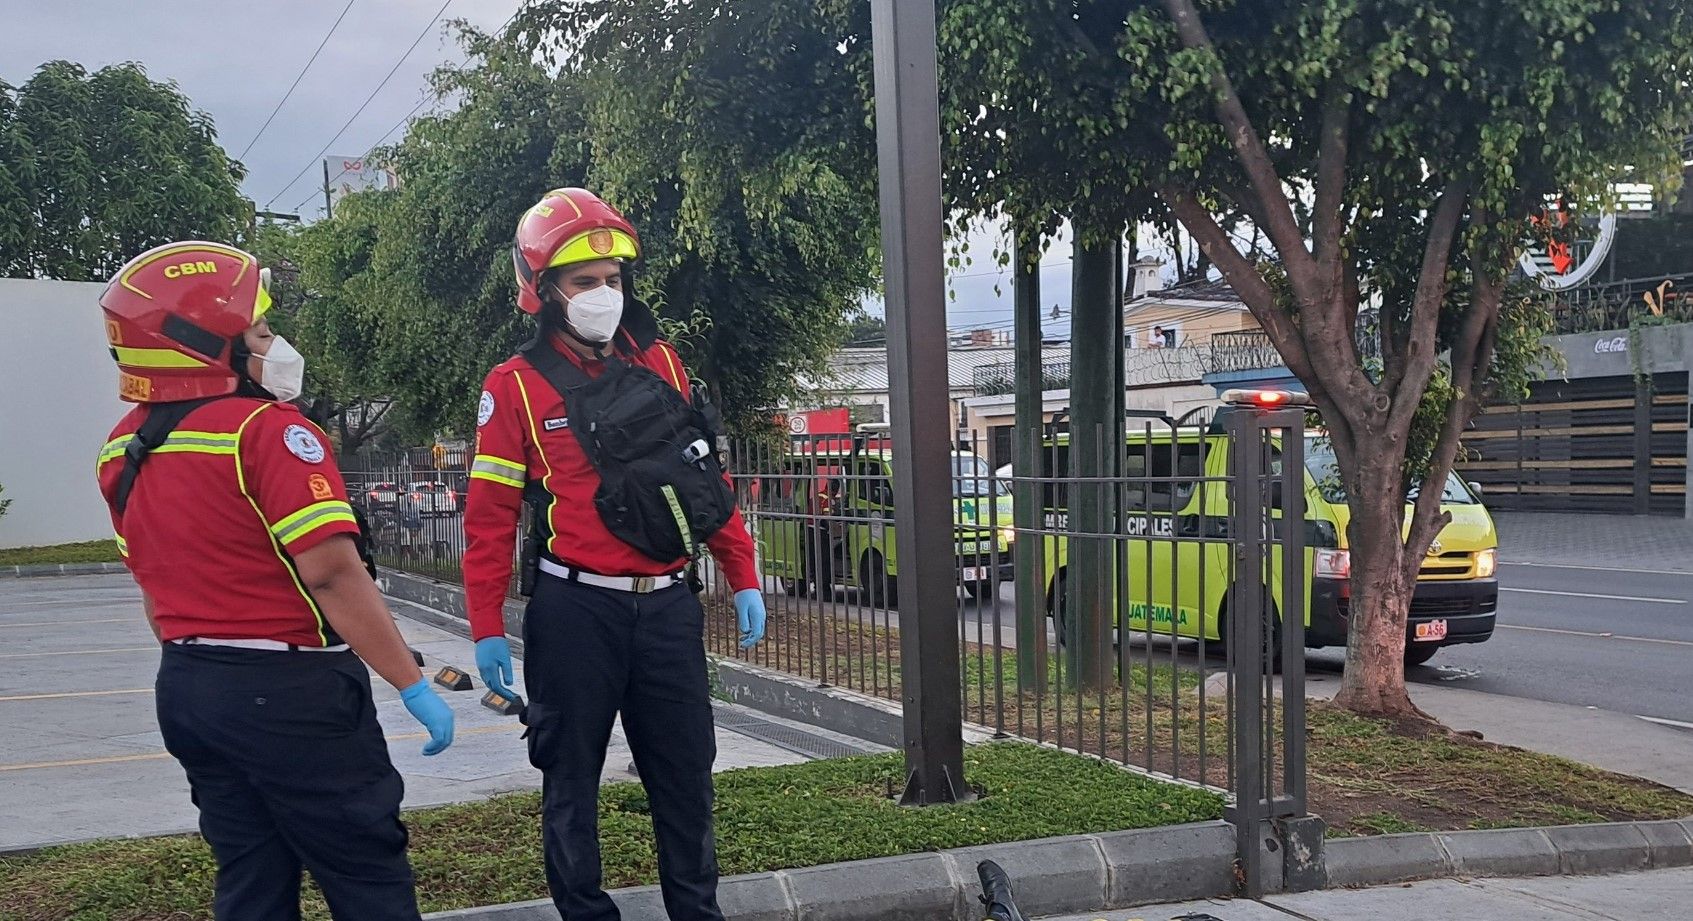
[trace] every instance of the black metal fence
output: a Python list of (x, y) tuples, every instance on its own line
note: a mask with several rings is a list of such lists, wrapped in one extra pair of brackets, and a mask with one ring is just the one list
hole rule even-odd
[[(1303, 624), (1307, 590), (1302, 411), (1263, 412), (1225, 409), (1214, 419), (1129, 419), (1121, 431), (1082, 433), (1048, 426), (1040, 453), (1042, 469), (996, 476), (982, 444), (960, 444), (953, 456), (956, 606), (965, 720), (989, 735), (1030, 739), (1223, 792), (1232, 798), (1248, 881), (1258, 880), (1258, 826), (1264, 819), (1305, 813)], [(909, 666), (901, 661), (900, 621), (918, 613), (902, 605), (890, 442), (868, 433), (737, 442), (730, 451), (732, 478), (750, 532), (770, 613), (765, 641), (749, 653), (739, 649), (735, 614), (720, 573), (706, 559), (708, 649), (817, 682), (900, 702)], [(371, 520), (379, 560), (398, 569), (456, 582), (464, 544), (462, 514), (468, 459), (463, 451), (355, 457), (347, 465), (348, 486)], [(1017, 526), (1019, 502), (1039, 508), (1031, 526)]]
[(1552, 307), (1557, 333), (1575, 333), (1629, 328), (1634, 320), (1654, 322), (1685, 322), (1693, 319), (1693, 273), (1673, 276), (1659, 276), (1585, 285), (1555, 294)]

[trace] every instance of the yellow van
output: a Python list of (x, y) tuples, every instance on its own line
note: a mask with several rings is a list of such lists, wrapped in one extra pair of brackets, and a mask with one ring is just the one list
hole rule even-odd
[[(862, 433), (855, 437), (839, 436), (796, 441), (780, 462), (780, 471), (759, 477), (752, 486), (753, 529), (763, 574), (778, 578), (778, 588), (789, 594), (801, 594), (809, 585), (823, 595), (832, 584), (860, 589), (871, 604), (897, 604), (899, 565), (895, 541), (892, 451), (885, 438), (868, 438)], [(988, 597), (995, 582), (1012, 578), (1013, 508), (1009, 489), (981, 457), (967, 450), (952, 453), (958, 583), (971, 597)]]
[[(1226, 603), (1233, 566), (1228, 543), (1180, 539), (1221, 536), (1202, 530), (1229, 520), (1229, 440), (1218, 421), (1206, 428), (1158, 427), (1129, 433), (1126, 476), (1151, 478), (1128, 483), (1127, 516), (1118, 532), (1127, 535), (1127, 630), (1169, 634), (1173, 620), (1176, 635), (1221, 640), (1227, 629)], [(1421, 569), (1408, 616), (1406, 663), (1424, 664), (1443, 646), (1487, 641), (1493, 634), (1497, 604), (1497, 534), (1489, 514), (1475, 493), (1454, 474), (1444, 484), (1442, 507), (1453, 519), (1432, 544)], [(1348, 512), (1333, 453), (1319, 433), (1305, 437), (1306, 603), (1305, 645), (1312, 648), (1346, 645), (1350, 610), (1350, 563), (1347, 541)], [(1043, 546), (1048, 608), (1061, 638), (1064, 634), (1064, 601), (1070, 550), (1068, 538), (1048, 534)], [(1048, 483), (1043, 498), (1049, 532), (1068, 530), (1067, 487)], [(1051, 470), (1068, 471), (1068, 434), (1048, 435), (1044, 451)], [(1283, 593), (1279, 549), (1274, 551), (1265, 576), (1278, 609)], [(1272, 450), (1271, 465), (1279, 473), (1279, 450)], [(1218, 414), (1243, 410), (1227, 406)]]

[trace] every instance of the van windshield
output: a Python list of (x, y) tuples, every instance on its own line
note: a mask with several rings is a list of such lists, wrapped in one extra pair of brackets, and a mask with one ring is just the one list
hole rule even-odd
[[(1346, 502), (1346, 495), (1338, 469), (1337, 460), (1331, 446), (1321, 438), (1307, 438), (1305, 442), (1305, 457), (1306, 467), (1326, 501), (1338, 504)], [(1443, 504), (1458, 505), (1480, 504), (1455, 474), (1449, 472), (1441, 500)], [(1420, 491), (1420, 484), (1415, 484), (1407, 495), (1407, 501), (1415, 501)]]
[(955, 498), (994, 496), (1009, 495), (1006, 484), (994, 474), (985, 460), (978, 456), (966, 454), (954, 454), (953, 459), (953, 490)]

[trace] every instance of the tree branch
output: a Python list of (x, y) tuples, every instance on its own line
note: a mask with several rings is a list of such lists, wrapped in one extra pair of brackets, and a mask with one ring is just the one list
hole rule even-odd
[(1323, 104), (1313, 217), (1313, 250), (1318, 269), (1323, 274), (1325, 284), (1339, 286), (1343, 272), (1340, 255), (1342, 238), (1344, 233), (1343, 208), (1349, 136), (1350, 99), (1344, 88), (1337, 81), (1332, 83)]
[[(1416, 567), (1434, 538), (1450, 519), (1450, 515), (1440, 511), (1443, 486), (1453, 467), (1464, 431), (1479, 408), (1479, 388), (1485, 385), (1492, 359), (1497, 330), (1499, 309), (1506, 278), (1501, 275), (1477, 275), (1472, 284), (1471, 303), (1453, 350), (1453, 382), (1455, 397), (1446, 414), (1424, 483), (1414, 507), (1411, 527), (1406, 540), (1408, 577), (1414, 577)], [(1472, 254), (1472, 264), (1480, 263)]]
[(1467, 181), (1454, 180), (1446, 186), (1437, 202), (1432, 215), (1420, 273), (1412, 301), (1409, 328), (1401, 356), (1391, 376), (1384, 375), (1380, 391), (1393, 399), (1388, 425), (1395, 431), (1405, 427), (1416, 410), (1436, 363), (1436, 342), (1440, 309), (1447, 292), (1447, 278), (1452, 248), (1467, 200)]
[(1242, 167), (1261, 205), (1264, 231), (1277, 249), (1295, 287), (1303, 300), (1311, 300), (1316, 284), (1317, 271), (1267, 148), (1252, 125), (1239, 96), (1226, 72), (1192, 0), (1165, 0), (1165, 6), (1175, 25), (1184, 48), (1207, 51), (1215, 63), (1211, 79), (1215, 91), (1218, 117), (1229, 137)]

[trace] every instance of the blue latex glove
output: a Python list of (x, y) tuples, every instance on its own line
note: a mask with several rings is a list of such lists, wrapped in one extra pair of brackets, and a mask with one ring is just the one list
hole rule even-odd
[(488, 689), (511, 701), (517, 700), (517, 695), (509, 686), (513, 679), (513, 666), (509, 641), (501, 635), (481, 639), (475, 643), (475, 660), (480, 676)]
[(734, 599), (740, 633), (740, 648), (749, 649), (758, 644), (764, 637), (766, 624), (766, 610), (760, 589), (750, 588), (735, 592)]
[(411, 715), (429, 731), (430, 739), (422, 748), (422, 755), (432, 756), (446, 749), (452, 743), (454, 734), (454, 714), (426, 680), (421, 678), (418, 682), (401, 691), (401, 698)]

